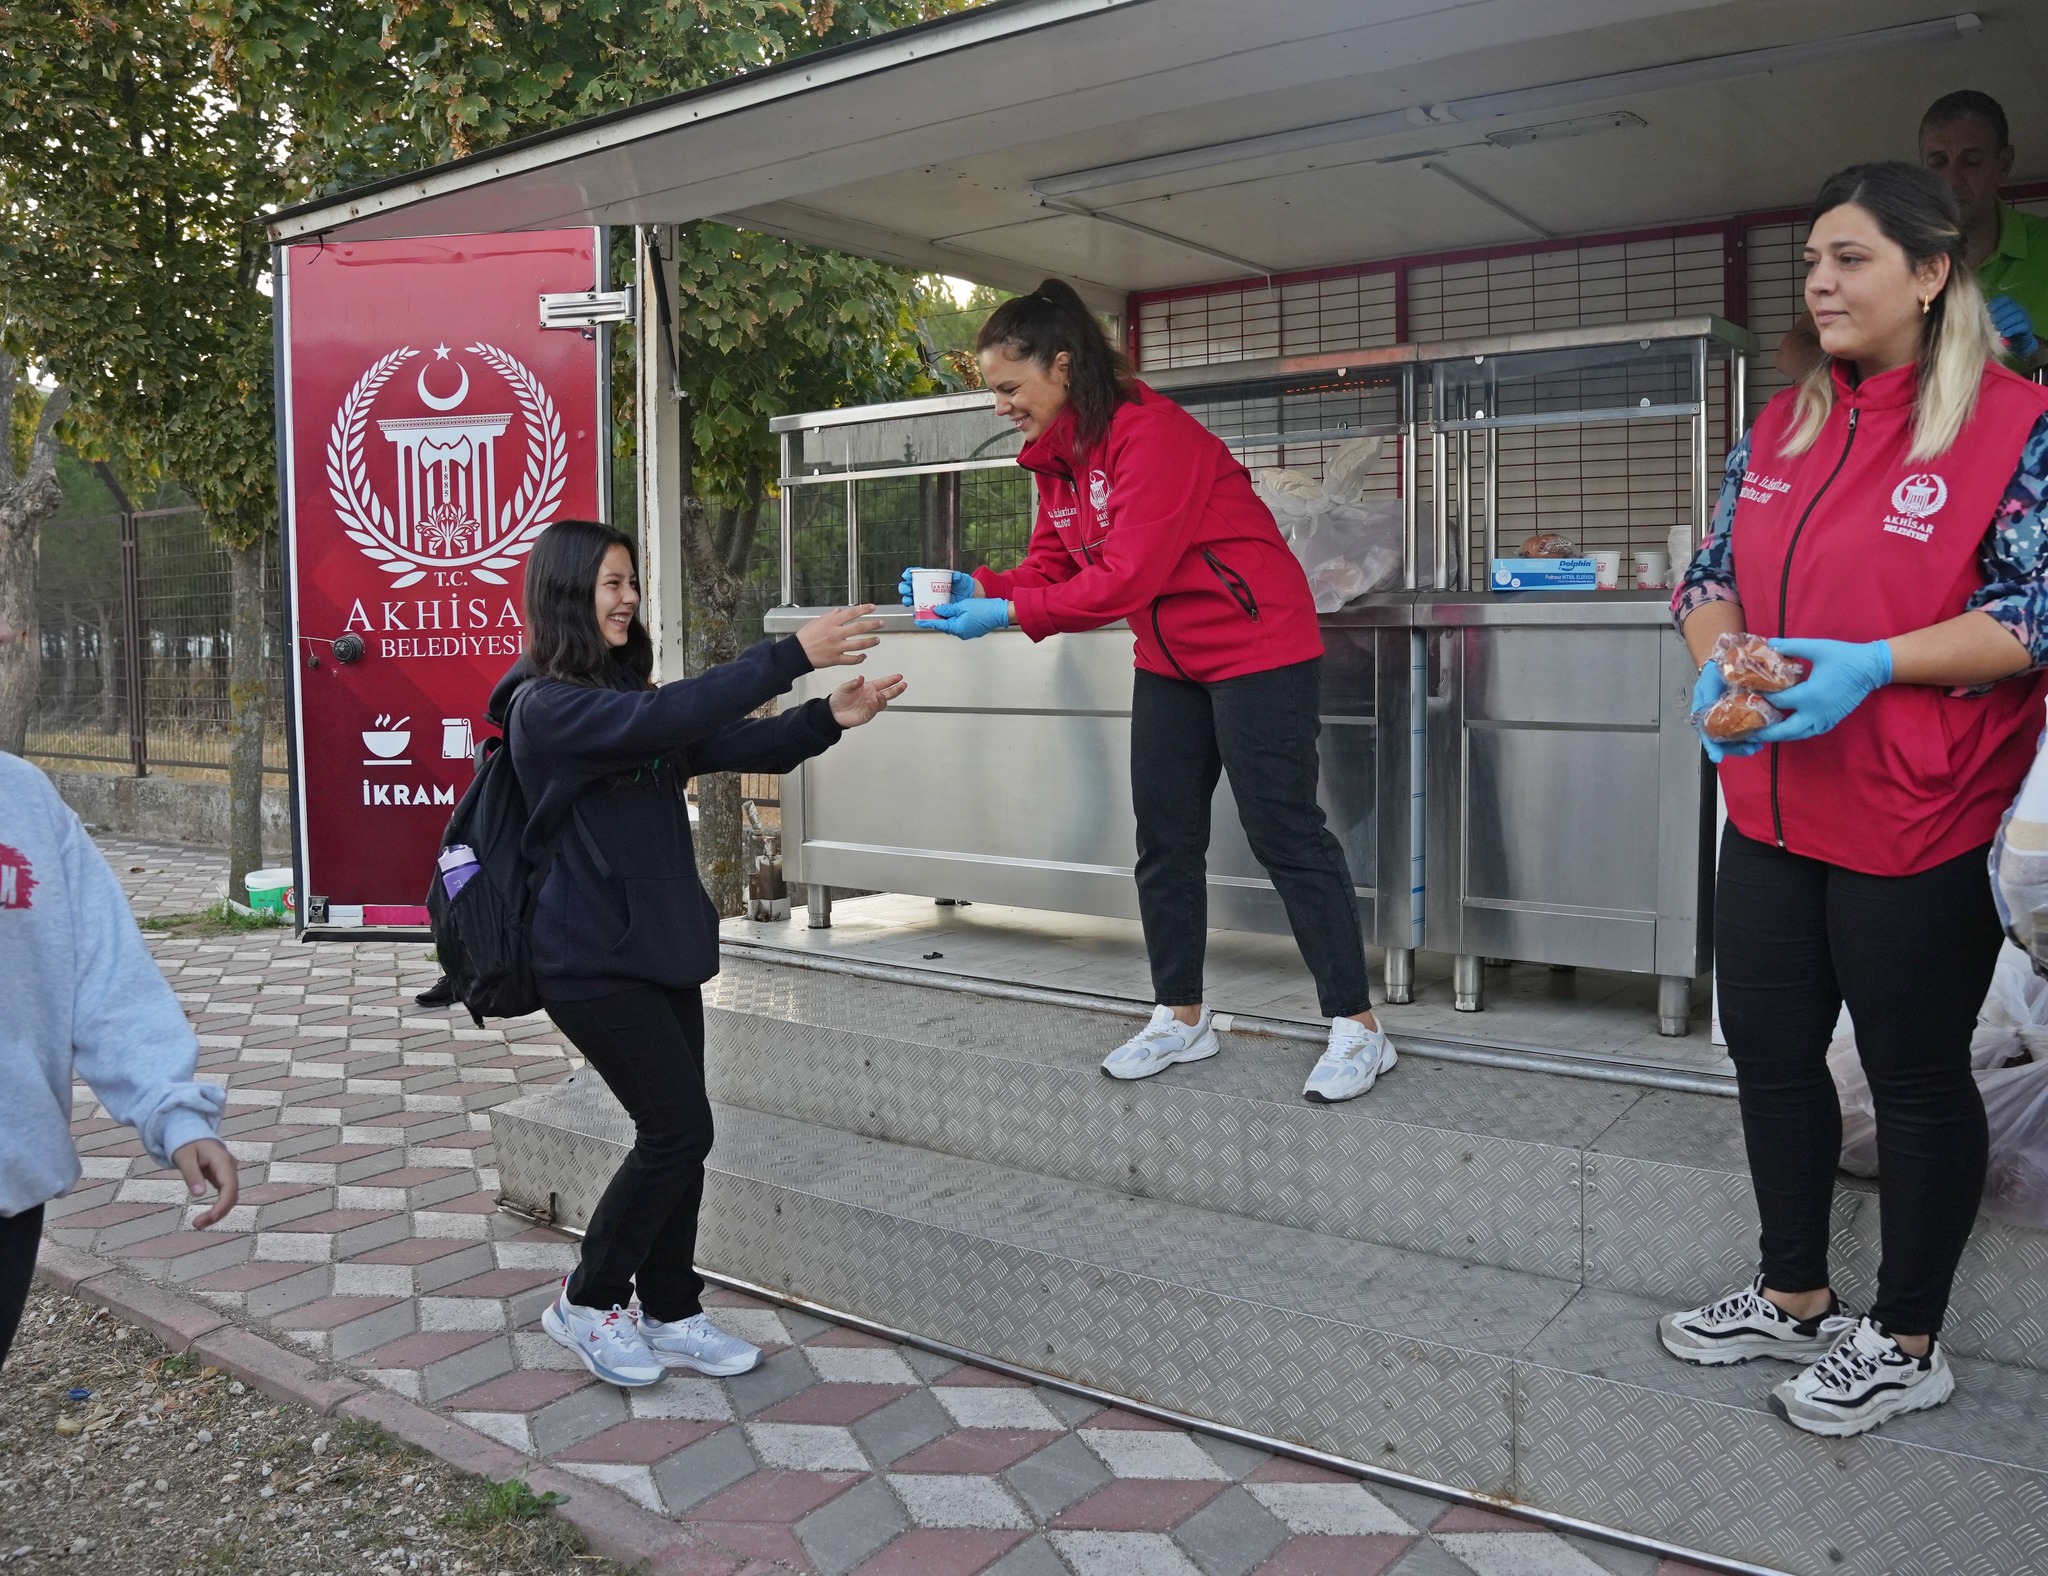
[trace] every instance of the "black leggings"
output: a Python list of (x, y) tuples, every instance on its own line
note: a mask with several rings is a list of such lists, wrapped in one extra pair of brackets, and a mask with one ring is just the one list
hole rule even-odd
[(648, 985), (589, 1000), (545, 1002), (548, 1013), (609, 1087), (635, 1123), (635, 1144), (614, 1175), (591, 1218), (567, 1293), (571, 1304), (602, 1309), (628, 1305), (637, 1286), (643, 1312), (656, 1320), (675, 1321), (699, 1313), (702, 1284), (693, 1267), (705, 1163), (715, 1136), (704, 1076), (704, 1024), (701, 991)]
[(17, 1329), (31, 1283), (38, 1253), (44, 1208), (39, 1205), (12, 1216), (0, 1217), (0, 1363), (4, 1363)]
[(1321, 1013), (1332, 1018), (1364, 1012), (1371, 1004), (1362, 930), (1347, 860), (1317, 801), (1320, 662), (1310, 661), (1213, 683), (1182, 681), (1140, 670), (1135, 674), (1131, 732), (1132, 792), (1137, 825), (1136, 887), (1157, 1003), (1188, 1006), (1202, 1001), (1207, 909), (1206, 863), (1214, 790), (1227, 771), (1246, 837), (1283, 901), (1295, 940), (1316, 983)]
[(1959, 1260), (1973, 1227), (1986, 1175), (1986, 1113), (1969, 1065), (1970, 1039), (2002, 945), (1982, 847), (1910, 877), (1874, 877), (1795, 855), (1742, 835), (1730, 824), (1723, 839), (1714, 916), (1720, 1015), (1737, 1072), (1745, 1137), (1761, 1223), (1762, 1271), (1769, 1289), (1793, 1294), (1829, 1286), (1830, 1205), (1841, 1146), (1841, 1107), (1824, 1057), (1845, 999), (1875, 1107), (1880, 1176), (1882, 1260), (1872, 1318), (1892, 1332), (1938, 1334)]

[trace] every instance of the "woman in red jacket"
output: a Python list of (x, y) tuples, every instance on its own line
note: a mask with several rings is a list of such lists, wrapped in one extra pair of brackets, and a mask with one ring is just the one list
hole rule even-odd
[(1137, 823), (1136, 884), (1157, 1004), (1148, 1025), (1102, 1063), (1108, 1076), (1130, 1080), (1216, 1054), (1220, 1045), (1203, 998), (1209, 810), (1219, 775), (1227, 772), (1250, 846), (1275, 884), (1331, 1025), (1328, 1047), (1303, 1088), (1307, 1099), (1326, 1103), (1362, 1095), (1397, 1058), (1372, 1014), (1362, 935), (1350, 871), (1317, 801), (1320, 632), (1306, 578), (1241, 464), (1183, 408), (1141, 384), (1070, 285), (1054, 279), (996, 309), (978, 333), (979, 366), (996, 407), (1027, 439), (1018, 463), (1035, 474), (1040, 503), (1028, 554), (1016, 570), (954, 573), (953, 599), (922, 624), (968, 639), (1014, 625), (1034, 640), (1128, 620), (1137, 642), (1131, 725), (1132, 793)]
[[(1713, 531), (1674, 597), (1674, 617), (1701, 671), (1695, 706), (1719, 699), (1725, 676), (1708, 655), (1721, 633), (1751, 631), (1808, 666), (1803, 680), (1773, 696), (1790, 714), (1739, 745), (1710, 745), (1728, 808), (1715, 911), (1718, 986), (1761, 1223), (1762, 1270), (1747, 1288), (1660, 1322), (1664, 1346), (1685, 1360), (1715, 1365), (1766, 1355), (1811, 1364), (1771, 1393), (1772, 1409), (1807, 1431), (1840, 1437), (1947, 1399), (1955, 1381), (1936, 1339), (1984, 1185), (1987, 1119), (1969, 1065), (1970, 1036), (2002, 943), (1987, 874), (1987, 848), (2034, 755), (2048, 654), (2042, 497), (2048, 493), (2048, 392), (2005, 370), (1947, 186), (1933, 173), (1903, 163), (1853, 167), (1830, 179), (1813, 206), (1804, 293), (1828, 360), (1774, 399), (1729, 459)], [(1884, 1254), (1870, 1316), (1849, 1319), (1829, 1290), (1830, 1203), (1841, 1138), (1839, 1102), (1824, 1057), (1845, 999), (1876, 1106)]]

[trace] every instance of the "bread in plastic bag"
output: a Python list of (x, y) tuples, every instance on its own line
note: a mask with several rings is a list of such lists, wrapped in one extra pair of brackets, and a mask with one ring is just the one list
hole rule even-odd
[(1540, 531), (1529, 536), (1520, 544), (1519, 555), (1524, 558), (1574, 558), (1582, 556), (1579, 546), (1570, 539), (1556, 532)]
[(1805, 675), (1804, 665), (1772, 648), (1762, 636), (1746, 632), (1723, 632), (1715, 642), (1709, 659), (1718, 663), (1729, 686), (1759, 693), (1777, 693), (1801, 681)]
[(1740, 741), (1781, 719), (1786, 714), (1762, 697), (1747, 690), (1729, 689), (1710, 706), (1691, 713), (1692, 724), (1702, 737), (1720, 743)]

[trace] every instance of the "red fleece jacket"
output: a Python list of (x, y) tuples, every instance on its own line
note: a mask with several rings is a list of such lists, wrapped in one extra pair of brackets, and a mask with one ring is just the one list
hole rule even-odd
[(1127, 618), (1136, 637), (1136, 666), (1167, 677), (1213, 682), (1312, 660), (1324, 649), (1306, 577), (1248, 476), (1224, 444), (1177, 404), (1140, 383), (1115, 413), (1103, 440), (1090, 455), (1076, 453), (1071, 406), (1018, 457), (1038, 482), (1038, 511), (1027, 556), (1012, 572), (975, 571), (985, 595), (1014, 601), (1018, 625), (1035, 642), (1055, 633), (1095, 629)]

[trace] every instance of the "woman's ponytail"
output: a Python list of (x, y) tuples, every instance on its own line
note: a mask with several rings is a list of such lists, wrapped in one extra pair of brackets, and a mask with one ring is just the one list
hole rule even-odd
[(1074, 411), (1077, 449), (1085, 454), (1103, 439), (1117, 406), (1133, 397), (1133, 372), (1127, 357), (1113, 345), (1102, 326), (1070, 284), (1057, 278), (1044, 281), (1034, 291), (1002, 303), (983, 324), (977, 336), (976, 353), (995, 348), (1049, 370), (1062, 351), (1069, 356), (1067, 398)]

